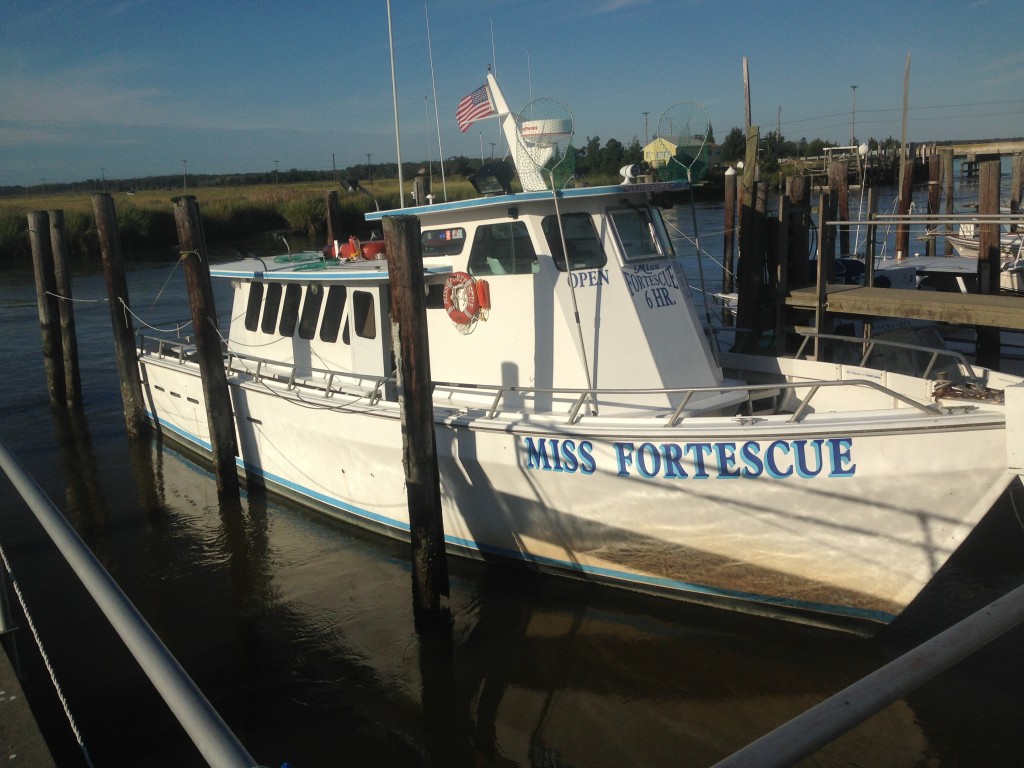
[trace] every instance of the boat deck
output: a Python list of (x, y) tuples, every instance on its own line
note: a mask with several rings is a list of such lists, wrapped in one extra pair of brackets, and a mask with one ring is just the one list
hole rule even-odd
[[(968, 294), (945, 292), (857, 286), (836, 284), (827, 286), (826, 309), (832, 313), (879, 317), (894, 317), (978, 326), (986, 326), (1024, 331), (1024, 299), (1016, 296)], [(786, 298), (786, 305), (794, 308), (813, 310), (817, 308), (817, 288), (811, 286), (793, 290)]]

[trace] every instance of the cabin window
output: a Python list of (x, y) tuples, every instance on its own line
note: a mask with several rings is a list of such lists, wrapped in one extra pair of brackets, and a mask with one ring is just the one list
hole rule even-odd
[(474, 235), (472, 250), (468, 262), (468, 271), (473, 275), (489, 275), (528, 274), (539, 270), (538, 260), (526, 224), (520, 220), (479, 226)]
[(289, 337), (294, 335), (300, 305), (302, 297), (302, 287), (297, 284), (289, 284), (286, 288), (279, 329), (280, 336)]
[(330, 287), (327, 297), (323, 320), (320, 330), (320, 339), (325, 342), (332, 343), (337, 341), (342, 320), (343, 320), (347, 297), (347, 290), (345, 286), (335, 285)]
[(632, 207), (610, 211), (609, 213), (621, 251), (626, 262), (640, 261), (664, 257), (650, 209), (646, 207)]
[(324, 294), (322, 286), (315, 282), (308, 285), (302, 308), (298, 331), (301, 339), (312, 340), (315, 336)]
[[(590, 215), (584, 213), (562, 214), (561, 219), (571, 270), (603, 267), (607, 260)], [(547, 216), (542, 221), (542, 228), (555, 265), (561, 271), (565, 271), (566, 265), (562, 247), (562, 241), (557, 216)]]
[(273, 334), (275, 330), (280, 307), (282, 292), (282, 286), (278, 283), (269, 283), (266, 288), (266, 297), (261, 325), (261, 331), (266, 334)]
[(365, 291), (353, 291), (353, 304), (352, 309), (354, 329), (358, 336), (367, 339), (374, 339), (376, 335), (376, 320), (374, 308), (374, 295)]
[(244, 325), (247, 330), (254, 332), (258, 329), (260, 312), (262, 305), (264, 290), (264, 285), (261, 283), (250, 283), (249, 293)]
[(421, 245), (423, 258), (439, 256), (459, 255), (462, 251), (466, 240), (465, 228), (460, 227), (432, 230), (426, 230), (421, 233)]

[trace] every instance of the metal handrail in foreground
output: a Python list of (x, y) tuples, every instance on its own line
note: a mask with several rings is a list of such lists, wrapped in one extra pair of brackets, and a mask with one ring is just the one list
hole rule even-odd
[(794, 765), (920, 686), (1024, 621), (1024, 586), (1020, 586), (939, 634), (827, 699), (716, 764), (714, 768), (775, 768)]
[(0, 442), (0, 465), (33, 513), (139, 664), (208, 763), (216, 768), (253, 768), (256, 763), (203, 694), (57, 508), (5, 446)]

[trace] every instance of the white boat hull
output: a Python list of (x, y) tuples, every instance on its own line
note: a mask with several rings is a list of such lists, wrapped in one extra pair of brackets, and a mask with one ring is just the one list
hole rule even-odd
[[(436, 430), (446, 542), (451, 551), (478, 557), (511, 559), (548, 571), (771, 614), (784, 613), (826, 623), (889, 622), (919, 593), (1009, 484), (1002, 415), (933, 419), (920, 413), (874, 423), (863, 415), (846, 423), (831, 413), (788, 425), (784, 419), (700, 419), (701, 428), (654, 426), (625, 433), (610, 424), (573, 428), (533, 418), (530, 422), (439, 410)], [(409, 531), (398, 405), (384, 401), (340, 408), (339, 395), (316, 402), (306, 393), (300, 402), (286, 386), (253, 381), (231, 385), (240, 452), (239, 468), (283, 493), (334, 514), (401, 536)], [(195, 365), (143, 357), (142, 370), (152, 417), (167, 431), (202, 451), (210, 449), (202, 389)]]

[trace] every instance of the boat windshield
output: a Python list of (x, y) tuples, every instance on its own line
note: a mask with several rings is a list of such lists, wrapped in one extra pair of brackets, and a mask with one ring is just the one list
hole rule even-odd
[[(571, 269), (589, 269), (603, 267), (606, 263), (607, 259), (590, 215), (585, 213), (562, 214), (561, 218)], [(543, 218), (542, 225), (546, 240), (556, 267), (561, 271), (565, 271), (566, 266), (557, 216), (551, 215)]]
[(632, 207), (610, 210), (610, 216), (621, 249), (626, 262), (633, 262), (665, 257), (661, 240), (658, 236), (654, 220), (648, 207)]

